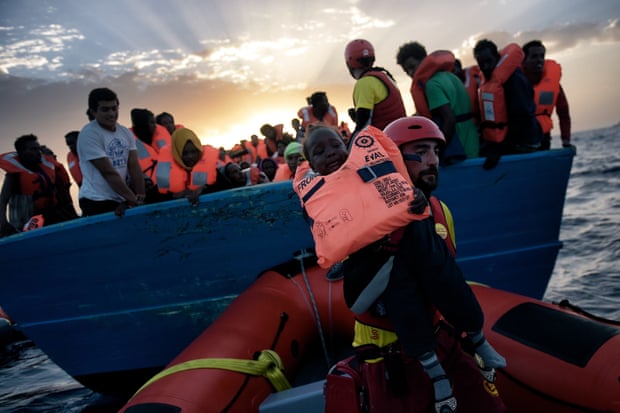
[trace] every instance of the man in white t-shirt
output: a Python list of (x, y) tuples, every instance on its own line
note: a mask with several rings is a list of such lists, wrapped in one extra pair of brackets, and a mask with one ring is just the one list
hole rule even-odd
[(139, 165), (135, 141), (133, 134), (128, 128), (118, 124), (119, 101), (116, 93), (106, 87), (91, 90), (88, 100), (89, 113), (95, 118), (80, 131), (77, 147), (80, 166), (83, 176), (82, 185), (79, 192), (79, 204), (84, 216), (89, 216), (114, 211), (118, 216), (123, 215), (126, 208), (144, 203), (145, 185), (143, 175)]

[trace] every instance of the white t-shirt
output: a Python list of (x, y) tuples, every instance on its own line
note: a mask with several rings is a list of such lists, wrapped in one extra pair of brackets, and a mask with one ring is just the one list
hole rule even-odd
[(123, 180), (127, 181), (129, 151), (136, 150), (134, 134), (127, 128), (118, 123), (114, 132), (108, 130), (101, 127), (94, 119), (80, 131), (77, 144), (77, 150), (79, 162), (83, 177), (83, 181), (79, 191), (79, 198), (85, 198), (96, 201), (111, 200), (123, 202), (123, 198), (112, 189), (96, 167), (90, 161), (95, 159), (108, 158)]

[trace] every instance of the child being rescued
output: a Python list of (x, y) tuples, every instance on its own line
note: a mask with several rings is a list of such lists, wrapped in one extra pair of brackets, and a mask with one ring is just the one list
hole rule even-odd
[[(487, 381), (494, 381), (494, 368), (504, 368), (507, 362), (486, 340), (482, 331), (483, 313), (478, 302), (446, 244), (436, 233), (433, 218), (426, 212), (427, 202), (422, 192), (413, 187), (413, 199), (400, 213), (409, 223), (393, 227), (389, 236), (361, 240), (366, 246), (351, 250), (341, 264), (344, 277), (344, 294), (348, 306), (358, 314), (367, 310), (378, 316), (387, 316), (406, 355), (418, 360), (432, 381), (435, 398), (435, 411), (442, 412), (455, 412), (457, 403), (452, 393), (452, 385), (437, 357), (435, 350), (434, 321), (434, 307), (457, 330), (465, 333), (472, 342)], [(403, 175), (410, 182), (406, 169), (398, 169), (398, 163), (404, 163), (396, 145), (381, 131), (370, 126), (363, 130), (350, 143), (350, 154), (337, 130), (324, 126), (317, 126), (310, 130), (303, 143), (303, 152), (310, 165), (300, 165), (294, 180), (294, 187), (310, 220), (317, 250), (327, 231), (340, 224), (331, 218), (326, 220), (321, 208), (327, 201), (337, 210), (344, 211), (348, 221), (355, 222), (355, 207), (344, 203), (353, 201), (348, 196), (353, 191), (359, 204), (368, 207), (361, 188), (371, 182), (380, 192), (387, 193), (386, 185), (378, 182), (384, 172)], [(350, 179), (336, 188), (328, 189), (328, 176), (344, 175), (353, 168), (362, 179)], [(379, 297), (371, 303), (361, 304), (369, 286), (380, 291)], [(383, 221), (399, 222), (390, 210), (394, 209), (392, 201), (389, 209), (375, 213)], [(346, 236), (338, 240), (342, 244), (359, 241), (348, 229)], [(322, 205), (311, 205), (321, 190), (330, 196), (318, 199)], [(373, 159), (382, 160), (367, 166), (359, 168), (359, 164)], [(364, 182), (367, 169), (372, 169), (370, 181)], [(348, 227), (369, 225), (365, 219)], [(383, 286), (375, 280), (385, 276)], [(394, 148), (400, 159), (394, 156)]]

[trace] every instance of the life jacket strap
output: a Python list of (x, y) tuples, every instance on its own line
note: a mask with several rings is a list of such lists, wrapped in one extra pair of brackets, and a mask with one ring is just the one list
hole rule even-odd
[(388, 174), (397, 172), (396, 168), (392, 161), (386, 161), (370, 166), (365, 166), (359, 169), (358, 169), (357, 173), (365, 183), (371, 182), (375, 180), (380, 177), (384, 176)]

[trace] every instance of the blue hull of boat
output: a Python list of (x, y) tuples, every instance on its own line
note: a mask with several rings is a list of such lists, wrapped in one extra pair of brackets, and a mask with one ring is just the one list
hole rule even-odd
[[(60, 367), (95, 390), (110, 391), (91, 380), (99, 375), (162, 367), (199, 335), (226, 307), (234, 297), (247, 288), (261, 272), (292, 259), (299, 250), (312, 247), (313, 241), (289, 182), (249, 187), (202, 196), (200, 206), (192, 207), (184, 199), (132, 209), (122, 219), (110, 214), (76, 220), (0, 239), (0, 263), (2, 284), (0, 302), (22, 331), (38, 345)], [(566, 190), (574, 153), (566, 149), (523, 155), (505, 156), (495, 170), (482, 170), (482, 159), (469, 160), (442, 170), (437, 195), (450, 206), (456, 223), (459, 264), (469, 280), (536, 298), (542, 298), (560, 248), (559, 233)], [(151, 371), (135, 383), (140, 385)]]

